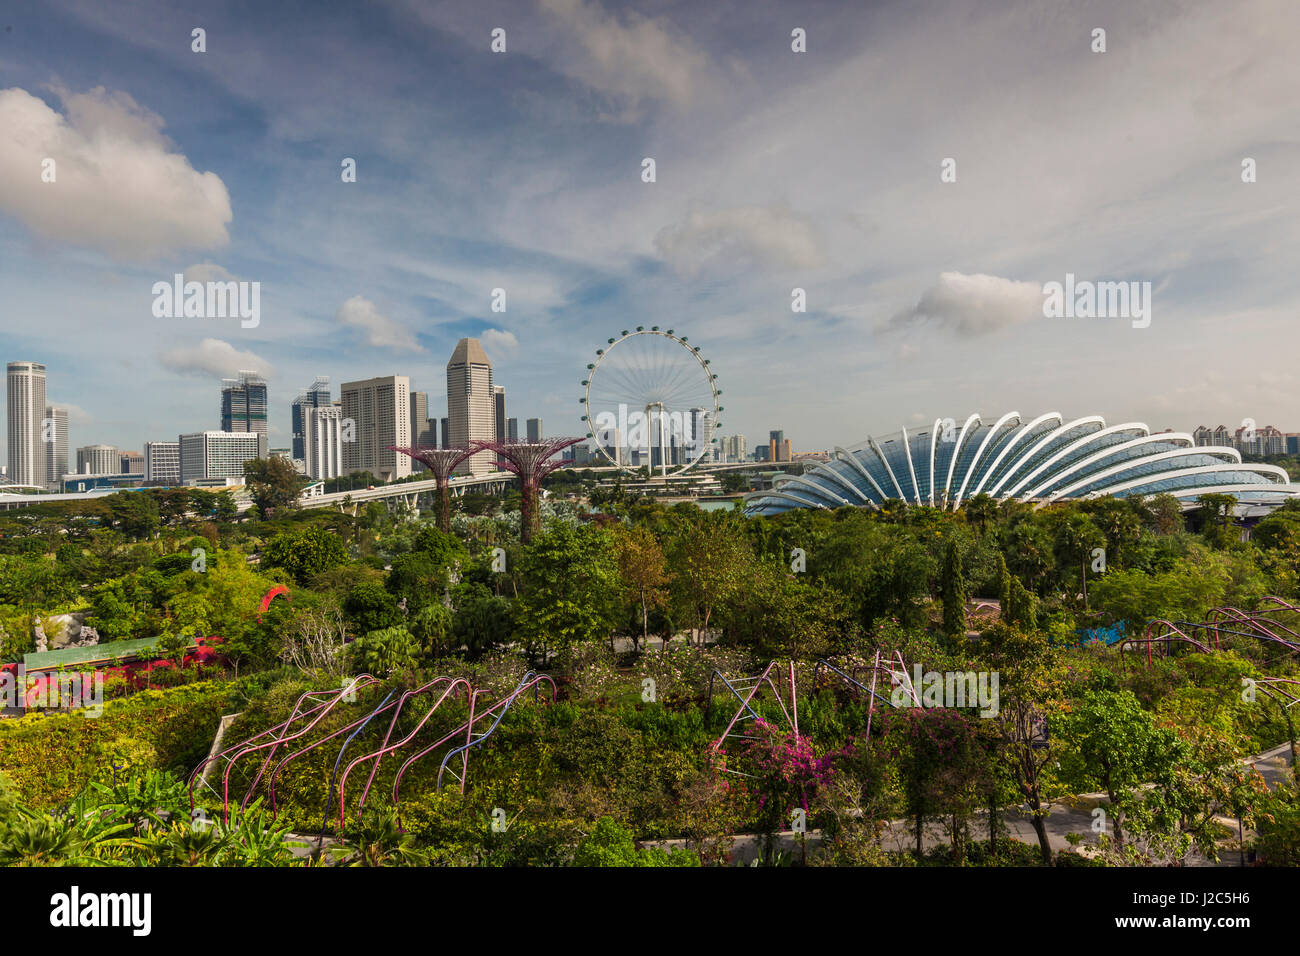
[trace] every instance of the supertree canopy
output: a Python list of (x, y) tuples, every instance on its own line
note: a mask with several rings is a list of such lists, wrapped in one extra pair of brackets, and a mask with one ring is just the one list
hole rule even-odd
[(436, 480), (439, 500), (439, 524), (442, 531), (450, 533), (450, 476), (456, 467), (480, 449), (476, 448), (427, 448), (390, 446), (390, 449), (403, 454), (426, 465)]
[(471, 452), (492, 451), (498, 456), (497, 466), (519, 477), (521, 484), (521, 539), (526, 545), (540, 529), (540, 519), (537, 506), (538, 492), (542, 479), (565, 464), (563, 460), (553, 458), (558, 452), (583, 440), (576, 437), (549, 438), (537, 442), (521, 441), (471, 441)]

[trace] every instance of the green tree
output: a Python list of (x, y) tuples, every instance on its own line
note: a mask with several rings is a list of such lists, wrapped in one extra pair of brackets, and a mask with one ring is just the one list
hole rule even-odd
[(967, 628), (966, 611), (966, 586), (961, 555), (957, 541), (953, 539), (948, 541), (941, 580), (941, 597), (943, 609), (943, 628), (945, 635), (952, 639), (959, 639), (964, 636)]
[(306, 585), (314, 575), (339, 566), (347, 562), (348, 556), (345, 546), (339, 537), (317, 526), (311, 526), (299, 531), (283, 532), (272, 537), (262, 549), (262, 561), (269, 567), (279, 567), (290, 573), (299, 585)]
[(589, 527), (578, 528), (556, 522), (523, 549), (519, 563), (519, 574), (523, 591), (517, 603), (516, 631), (527, 644), (536, 663), (544, 663), (550, 652), (564, 652), (577, 642), (608, 638), (618, 618), (618, 600), (622, 587), (608, 533), (601, 529)]
[(667, 599), (667, 585), (670, 580), (663, 551), (653, 533), (643, 525), (620, 529), (614, 535), (615, 550), (620, 576), (624, 586), (625, 601), (640, 608), (641, 632), (639, 637), (633, 632), (634, 650), (649, 637), (649, 609), (665, 606)]
[(266, 459), (252, 459), (244, 463), (244, 473), (251, 497), (260, 514), (264, 519), (272, 510), (279, 511), (295, 506), (302, 483), (302, 479), (287, 459), (277, 455)]

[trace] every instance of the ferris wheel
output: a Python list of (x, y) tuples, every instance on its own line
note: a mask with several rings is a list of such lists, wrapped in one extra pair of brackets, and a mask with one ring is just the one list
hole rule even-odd
[(596, 352), (596, 360), (587, 365), (587, 376), (581, 383), (586, 390), (582, 400), (587, 433), (608, 463), (630, 473), (648, 468), (662, 477), (681, 474), (712, 453), (722, 410), (716, 375), (698, 347), (690, 345), (686, 337), (659, 328), (638, 326), (634, 331), (625, 330)]

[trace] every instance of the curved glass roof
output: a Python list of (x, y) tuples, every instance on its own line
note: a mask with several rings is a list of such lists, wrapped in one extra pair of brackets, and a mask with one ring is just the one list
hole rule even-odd
[(1278, 465), (1243, 463), (1238, 451), (1230, 447), (1196, 446), (1190, 434), (1169, 432), (1152, 434), (1146, 424), (1131, 422), (1109, 427), (1098, 415), (1069, 420), (1054, 411), (1031, 419), (1014, 412), (995, 418), (938, 419), (927, 430), (901, 431), (848, 448), (836, 448), (832, 460), (812, 467), (802, 475), (778, 478), (773, 489), (746, 495), (746, 514), (774, 514), (796, 508), (878, 507), (890, 498), (953, 510), (979, 493), (1040, 503), (1108, 495), (1119, 497), (1168, 493), (1187, 500), (1209, 492), (1230, 493), (1244, 500), (1273, 500), (1300, 493)]

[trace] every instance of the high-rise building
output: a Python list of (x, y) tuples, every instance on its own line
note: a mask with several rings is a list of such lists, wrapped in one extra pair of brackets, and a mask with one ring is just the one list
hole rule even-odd
[(42, 364), (30, 362), (10, 362), (7, 366), (8, 479), (10, 483), (47, 487), (48, 452), (43, 441), (43, 429), (46, 406), (46, 367)]
[(765, 460), (772, 462), (791, 462), (791, 449), (790, 442), (786, 439), (782, 430), (774, 430), (769, 432), (769, 449), (768, 456)]
[(411, 475), (411, 458), (392, 450), (393, 446), (404, 447), (412, 445), (411, 429), (410, 381), (408, 376), (395, 375), (345, 383), (341, 387), (342, 418), (351, 419), (354, 432), (352, 440), (343, 442), (343, 472), (347, 474), (366, 470), (385, 482)]
[(138, 451), (125, 451), (120, 453), (120, 473), (124, 475), (142, 475), (144, 472), (144, 456), (142, 452)]
[(450, 448), (450, 440), (449, 419), (443, 416), (440, 423), (440, 447), (445, 448)]
[[(473, 338), (462, 338), (458, 343), (447, 365), (447, 397), (451, 447), (466, 447), (471, 440), (493, 441), (496, 436), (496, 408), (491, 363), (480, 342)], [(477, 475), (489, 472), (493, 469), (495, 458), (489, 451), (473, 455), (456, 468), (456, 473)]]
[(526, 432), (528, 442), (534, 443), (542, 441), (542, 430), (543, 426), (542, 419), (537, 418), (526, 419)]
[(690, 408), (688, 420), (690, 429), (687, 444), (687, 457), (689, 461), (699, 458), (703, 461), (708, 461), (711, 457), (714, 424), (712, 410), (707, 410), (701, 407)]
[(261, 443), (264, 439), (255, 432), (206, 431), (197, 433), (179, 435), (180, 480), (184, 483), (213, 479), (243, 478), (245, 462), (262, 456)]
[(306, 409), (304, 440), (304, 459), (308, 476), (315, 479), (335, 478), (343, 474), (342, 407), (331, 405)]
[(69, 472), (69, 453), (68, 410), (62, 407), (46, 405), (42, 435), (47, 453), (46, 470), (46, 486), (57, 490), (60, 486), (62, 476)]
[(495, 432), (496, 441), (503, 443), (506, 439), (505, 386), (494, 386)]
[(328, 376), (317, 376), (311, 386), (300, 390), (297, 397), (291, 405), (292, 458), (300, 460), (305, 459), (305, 449), (304, 438), (306, 423), (306, 411), (311, 408), (327, 407), (331, 405), (331, 397), (330, 380)]
[[(427, 392), (419, 391), (410, 393), (411, 421), (411, 441), (414, 446), (420, 448), (437, 448), (437, 429), (436, 420), (428, 418), (428, 401)], [(423, 472), (429, 469), (421, 462), (412, 460), (412, 469), (416, 472)]]
[(144, 474), (146, 483), (171, 485), (179, 483), (181, 478), (180, 461), (180, 442), (146, 442), (144, 448)]
[(95, 444), (78, 448), (76, 452), (77, 460), (77, 473), (85, 475), (115, 475), (121, 473), (121, 454), (118, 449), (113, 446), (104, 444)]
[(747, 442), (744, 435), (731, 435), (719, 439), (720, 460), (726, 462), (742, 462), (747, 460)]
[(506, 433), (507, 431), (506, 440), (510, 442), (515, 442), (519, 440), (518, 418), (509, 418), (507, 420)]
[(240, 370), (238, 378), (222, 380), (221, 417), (221, 428), (222, 432), (245, 433), (256, 433), (259, 437), (259, 452), (257, 457), (266, 457), (268, 453), (268, 437), (267, 426), (268, 394), (266, 382), (254, 371)]

